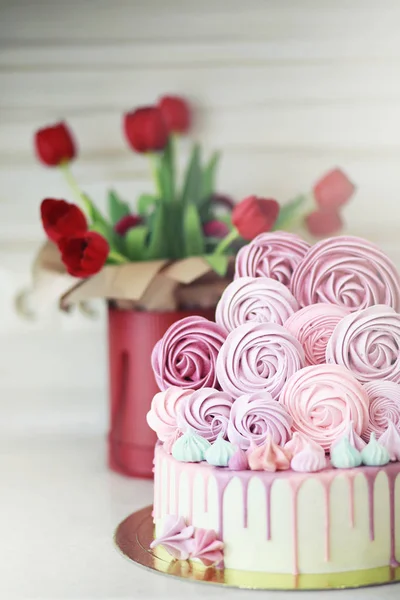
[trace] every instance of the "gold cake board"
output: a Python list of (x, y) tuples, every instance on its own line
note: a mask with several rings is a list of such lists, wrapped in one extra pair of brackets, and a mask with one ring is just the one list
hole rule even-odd
[(165, 575), (196, 582), (240, 588), (251, 589), (278, 590), (314, 590), (356, 588), (361, 587), (386, 584), (400, 581), (400, 568), (384, 567), (359, 571), (323, 574), (304, 574), (297, 576), (285, 574), (271, 574), (230, 569), (217, 569), (213, 567), (206, 567), (197, 562), (172, 560), (169, 554), (161, 548), (150, 550), (149, 546), (153, 539), (153, 533), (152, 506), (148, 506), (126, 518), (118, 527), (115, 533), (115, 542), (120, 551), (128, 558), (137, 564), (148, 569)]

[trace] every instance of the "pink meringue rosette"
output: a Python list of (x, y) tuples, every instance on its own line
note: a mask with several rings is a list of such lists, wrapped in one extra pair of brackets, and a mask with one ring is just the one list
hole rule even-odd
[(375, 433), (377, 437), (381, 436), (387, 429), (389, 423), (392, 423), (400, 433), (400, 384), (389, 381), (376, 381), (364, 385), (365, 390), (369, 398), (369, 423), (364, 435), (364, 439), (368, 441), (370, 437), (371, 433)]
[(281, 325), (300, 308), (298, 303), (286, 286), (275, 280), (268, 278), (241, 277), (229, 284), (223, 293), (216, 309), (216, 321), (222, 328), (228, 332), (247, 322), (265, 323), (277, 323)]
[(385, 380), (400, 383), (400, 315), (391, 308), (383, 305), (376, 305), (344, 317), (336, 327), (327, 345), (326, 356), (327, 362), (342, 365), (349, 369), (358, 380), (363, 383), (374, 381), (379, 382)]
[(238, 252), (236, 260), (235, 271), (235, 279), (241, 277), (268, 277), (276, 280), (286, 286), (289, 286), (294, 268), (303, 258), (310, 247), (308, 243), (295, 234), (281, 231), (260, 234)]
[(350, 421), (353, 421), (355, 432), (361, 436), (367, 429), (369, 420), (368, 410), (369, 402), (368, 396), (365, 390), (349, 371), (341, 366), (328, 364), (309, 366), (294, 374), (288, 381), (282, 391), (279, 400), (287, 409), (293, 420), (292, 429), (307, 436), (327, 451), (335, 440), (345, 433)]
[(339, 236), (323, 240), (313, 246), (294, 270), (290, 287), (291, 291), (302, 307), (322, 302), (339, 305), (351, 311), (356, 311), (378, 304), (386, 304), (400, 311), (400, 276), (391, 260), (374, 244), (364, 239), (350, 236)]
[(304, 366), (304, 353), (300, 344), (284, 327), (277, 324), (250, 324), (242, 325), (230, 332), (218, 355), (217, 362), (217, 377), (222, 389), (236, 399), (243, 394), (250, 394), (264, 390), (269, 392), (274, 400), (278, 398), (284, 384), (293, 374)]
[(281, 447), (272, 440), (271, 436), (268, 436), (264, 444), (260, 446), (252, 445), (247, 453), (250, 470), (273, 472), (280, 470), (286, 470), (290, 468), (290, 462), (292, 457), (289, 451)]
[(326, 347), (336, 325), (350, 312), (346, 309), (337, 305), (320, 303), (307, 306), (296, 312), (285, 321), (284, 326), (291, 334), (299, 340), (304, 350), (305, 354), (306, 365), (322, 364), (326, 362)]
[(171, 386), (175, 386), (185, 389), (198, 389), (204, 387), (215, 387), (217, 383), (216, 379), (215, 366), (218, 353), (227, 335), (217, 324), (199, 316), (191, 316), (182, 319), (172, 325), (154, 347), (152, 354), (152, 366), (156, 381), (160, 389), (164, 390)]
[(215, 441), (220, 434), (226, 436), (233, 400), (228, 393), (210, 388), (202, 388), (189, 395), (180, 405), (177, 421), (180, 430), (185, 431), (189, 427), (199, 435), (205, 438), (211, 443)]
[(269, 435), (274, 442), (280, 445), (284, 445), (291, 437), (291, 430), (292, 420), (286, 409), (280, 404), (274, 400), (269, 392), (262, 391), (251, 394), (246, 394), (239, 397), (233, 404), (227, 431), (229, 441), (243, 450), (247, 450), (253, 442), (257, 446), (264, 444)]
[(150, 411), (147, 414), (147, 422), (150, 428), (155, 431), (159, 440), (164, 442), (176, 433), (177, 427), (177, 413), (179, 405), (193, 393), (193, 390), (185, 390), (175, 387), (171, 387), (164, 391), (157, 393), (153, 398)]

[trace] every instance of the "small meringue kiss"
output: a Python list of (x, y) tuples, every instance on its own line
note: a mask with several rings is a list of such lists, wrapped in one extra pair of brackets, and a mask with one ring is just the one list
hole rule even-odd
[(322, 471), (327, 465), (324, 448), (320, 447), (319, 451), (314, 445), (308, 444), (305, 448), (296, 454), (294, 456), (291, 461), (291, 469), (297, 472), (301, 472), (308, 473)]

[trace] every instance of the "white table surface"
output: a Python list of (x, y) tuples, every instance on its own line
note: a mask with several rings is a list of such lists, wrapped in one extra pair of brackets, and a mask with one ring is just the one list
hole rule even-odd
[[(59, 343), (56, 358), (51, 337), (31, 342), (29, 336), (1, 337), (0, 396), (3, 418), (0, 422), (0, 469), (1, 477), (0, 500), (0, 596), (2, 600), (29, 599), (73, 599), (196, 598), (243, 600), (258, 597), (281, 600), (312, 598), (325, 599), (337, 597), (341, 599), (385, 600), (400, 598), (400, 585), (335, 592), (257, 592), (226, 589), (183, 582), (148, 572), (125, 559), (113, 546), (113, 533), (119, 522), (132, 512), (152, 503), (152, 486), (151, 482), (129, 479), (110, 472), (105, 465), (106, 392), (103, 385), (98, 388), (72, 387), (73, 381), (61, 385), (59, 380), (45, 369), (47, 350), (53, 353), (52, 374), (71, 356), (71, 342), (76, 334), (65, 343)], [(100, 338), (93, 337), (75, 349), (74, 360), (79, 351), (87, 352), (86, 343), (93, 344), (96, 360), (105, 355)], [(48, 375), (40, 385), (40, 370)]]

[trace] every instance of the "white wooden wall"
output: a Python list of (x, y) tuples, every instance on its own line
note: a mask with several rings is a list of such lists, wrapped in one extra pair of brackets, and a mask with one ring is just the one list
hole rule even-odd
[(81, 149), (75, 172), (85, 189), (102, 204), (107, 186), (113, 185), (130, 199), (147, 189), (147, 163), (127, 149), (121, 133), (121, 113), (139, 104), (152, 102), (160, 93), (174, 92), (189, 96), (198, 107), (196, 134), (207, 150), (218, 147), (224, 152), (219, 188), (239, 198), (249, 193), (268, 194), (284, 200), (310, 187), (316, 177), (334, 165), (342, 165), (360, 187), (355, 200), (347, 211), (348, 231), (377, 240), (400, 265), (400, 8), (399, 0), (215, 0), (0, 0), (0, 330), (37, 332), (88, 328), (95, 331), (100, 325), (77, 317), (46, 315), (36, 324), (21, 323), (10, 311), (14, 292), (27, 281), (31, 257), (42, 239), (37, 209), (43, 196), (70, 197), (57, 171), (41, 168), (32, 155), (32, 134), (40, 126), (65, 117), (76, 132)]

